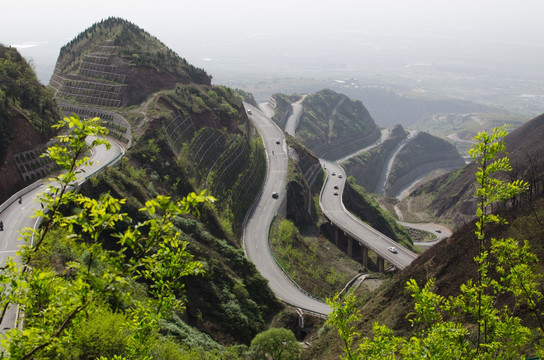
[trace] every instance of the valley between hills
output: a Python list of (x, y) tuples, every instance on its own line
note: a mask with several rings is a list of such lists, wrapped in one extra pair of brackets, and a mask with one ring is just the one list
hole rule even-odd
[[(124, 214), (112, 228), (100, 232), (96, 245), (112, 253), (121, 249), (117, 233), (155, 218), (141, 212), (151, 199), (165, 193), (172, 199), (184, 199), (191, 193), (211, 195), (217, 200), (197, 206), (195, 212), (171, 218), (179, 240), (203, 270), (177, 278), (180, 288), (172, 293), (179, 306), (146, 327), (128, 327), (137, 302), (152, 314), (161, 295), (153, 292), (154, 280), (118, 276), (120, 283), (106, 293), (94, 280), (84, 287), (95, 301), (69, 307), (60, 296), (43, 290), (41, 297), (32, 292), (17, 293), (28, 285), (4, 286), (2, 325), (6, 352), (17, 358), (15, 346), (19, 340), (21, 353), (38, 358), (88, 358), (126, 356), (172, 359), (197, 358), (259, 358), (254, 340), (271, 329), (287, 329), (293, 358), (334, 360), (342, 355), (342, 341), (334, 328), (324, 320), (334, 309), (324, 301), (338, 293), (355, 295), (362, 318), (352, 324), (363, 335), (371, 334), (374, 321), (385, 324), (399, 336), (410, 337), (414, 298), (406, 293), (405, 283), (412, 278), (422, 285), (433, 277), (437, 294), (445, 298), (455, 295), (463, 283), (478, 276), (473, 260), (478, 252), (473, 230), (479, 200), (474, 197), (476, 164), (459, 155), (478, 131), (505, 118), (475, 113), (465, 114), (463, 119), (481, 125), (468, 129), (436, 131), (436, 124), (461, 119), (438, 114), (433, 125), (420, 123), (417, 130), (408, 130), (399, 124), (380, 129), (363, 103), (329, 88), (302, 95), (273, 93), (265, 103), (259, 103), (246, 91), (213, 84), (207, 70), (194, 67), (154, 37), (126, 20), (111, 17), (86, 29), (61, 49), (49, 87), (40, 86), (28, 63), (12, 48), (1, 46), (0, 146), (0, 218), (4, 225), (0, 238), (3, 279), (10, 279), (9, 258), (16, 253), (20, 228), (37, 226), (29, 218), (40, 207), (30, 200), (42, 191), (48, 177), (59, 178), (62, 168), (41, 156), (47, 147), (55, 145), (54, 136), (70, 134), (50, 127), (63, 117), (100, 118), (115, 149), (93, 151), (94, 168), (83, 168), (86, 181), (78, 182), (78, 193), (90, 199), (101, 199), (106, 194), (123, 200)], [(513, 170), (500, 179), (525, 179), (531, 190), (504, 203), (494, 202), (488, 209), (503, 215), (510, 223), (493, 226), (489, 233), (527, 239), (539, 259), (543, 257), (542, 197), (544, 119), (540, 116), (525, 122), (512, 115), (516, 128), (504, 139)], [(78, 273), (73, 264), (86, 264), (87, 271), (99, 280), (109, 265), (97, 258), (89, 262), (90, 250), (77, 250), (90, 241), (83, 225), (53, 228), (29, 264), (70, 288)], [(539, 329), (530, 306), (519, 306), (515, 310), (526, 328)], [(57, 208), (59, 217), (72, 218), (81, 212), (74, 203)], [(532, 357), (537, 350), (528, 345), (518, 351)], [(499, 303), (514, 304), (513, 297), (505, 294)], [(32, 339), (17, 336), (27, 331), (36, 334)], [(533, 270), (542, 275), (541, 262)], [(535, 329), (535, 343), (543, 340)], [(110, 341), (103, 334), (117, 333)], [(55, 305), (59, 312), (51, 317)]]

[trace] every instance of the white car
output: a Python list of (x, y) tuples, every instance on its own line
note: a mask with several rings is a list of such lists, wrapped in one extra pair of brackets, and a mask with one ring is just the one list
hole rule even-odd
[(252, 113), (251, 109), (248, 109), (247, 112), (249, 115), (252, 115)]
[(396, 248), (397, 247), (389, 247), (388, 250), (393, 253), (397, 254), (398, 252)]

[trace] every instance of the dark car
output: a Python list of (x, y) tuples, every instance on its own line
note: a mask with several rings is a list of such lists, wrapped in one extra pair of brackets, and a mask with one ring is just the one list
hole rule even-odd
[(278, 140), (280, 139), (276, 140), (276, 144), (280, 144), (280, 140)]
[(338, 191), (334, 191), (333, 195), (334, 194), (336, 196), (338, 196)]
[(337, 189), (335, 190), (339, 189), (339, 186), (335, 184), (334, 187), (334, 189)]
[(272, 198), (277, 199), (279, 198), (279, 194), (277, 192), (273, 192), (272, 194)]

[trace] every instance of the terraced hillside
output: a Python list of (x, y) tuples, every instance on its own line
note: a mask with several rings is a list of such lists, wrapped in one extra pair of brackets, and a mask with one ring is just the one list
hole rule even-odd
[(246, 115), (241, 101), (234, 90), (224, 87), (216, 86), (212, 87), (193, 84), (194, 85), (181, 85), (170, 91), (162, 92), (154, 103), (152, 111), (161, 122), (160, 134), (164, 134), (170, 147), (184, 165), (188, 176), (195, 189), (205, 189), (220, 200), (217, 205), (222, 217), (233, 226), (232, 232), (238, 233), (246, 212), (259, 191), (266, 172), (266, 164), (261, 139), (256, 134)]
[(387, 163), (393, 155), (395, 150), (402, 142), (406, 140), (407, 136), (401, 125), (397, 125), (391, 129), (389, 136), (382, 144), (368, 151), (360, 153), (346, 161), (342, 163), (348, 175), (353, 176), (356, 180), (357, 184), (364, 187), (366, 191), (376, 193), (380, 179), (386, 170)]
[(189, 64), (182, 58), (157, 39), (130, 22), (117, 18), (109, 18), (93, 25), (61, 49), (50, 84), (55, 90), (57, 99), (62, 102), (76, 103), (103, 107), (122, 107), (134, 105), (144, 100), (149, 94), (162, 89), (175, 87), (177, 83), (194, 83), (211, 85), (211, 78), (204, 71)]
[[(218, 206), (224, 222), (233, 233), (238, 233), (246, 211), (257, 193), (264, 176), (265, 160), (260, 138), (255, 137), (238, 93), (225, 87), (211, 86), (211, 77), (203, 70), (193, 66), (144, 30), (124, 19), (110, 18), (91, 26), (62, 48), (50, 84), (63, 111), (67, 114), (76, 113), (82, 117), (100, 117), (114, 138), (127, 147), (151, 127), (157, 137), (153, 142), (165, 141), (176, 156), (178, 161), (184, 164), (186, 172), (175, 176), (181, 182), (190, 183), (193, 190), (206, 190), (221, 201)], [(152, 151), (157, 147), (149, 146)]]
[(304, 109), (297, 130), (296, 138), (319, 157), (329, 160), (336, 160), (367, 146), (379, 139), (381, 134), (379, 129), (363, 104), (359, 101), (354, 101), (342, 94), (329, 90), (323, 90), (307, 96), (302, 103)]
[(280, 128), (284, 129), (286, 124), (289, 117), (293, 112), (292, 103), (296, 101), (299, 97), (295, 95), (290, 96), (283, 94), (275, 94), (270, 97), (268, 104), (274, 110), (274, 114), (272, 119)]
[(420, 131), (417, 136), (403, 147), (396, 156), (386, 184), (385, 195), (394, 197), (416, 180), (421, 178), (432, 171), (438, 169), (455, 169), (461, 167), (465, 163), (453, 145), (442, 139)]

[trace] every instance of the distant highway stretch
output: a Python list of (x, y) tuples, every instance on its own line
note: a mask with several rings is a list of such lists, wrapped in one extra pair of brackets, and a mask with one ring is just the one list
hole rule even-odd
[[(13, 196), (0, 206), (0, 219), (4, 224), (4, 231), (0, 231), (0, 266), (4, 266), (9, 257), (15, 257), (16, 261), (21, 261), (16, 257), (16, 253), (22, 243), (19, 239), (21, 230), (26, 227), (34, 228), (39, 220), (31, 217), (39, 207), (38, 199), (38, 195), (46, 191), (47, 187), (54, 184), (45, 182), (38, 182), (20, 191)], [(82, 183), (87, 175), (89, 176), (119, 157), (124, 152), (123, 148), (114, 141), (111, 141), (111, 147), (109, 152), (103, 144), (95, 148), (91, 157), (93, 164), (89, 167), (84, 168), (84, 172), (79, 177), (78, 183)], [(15, 322), (16, 318), (16, 308), (11, 308), (0, 325), (0, 329), (11, 328)], [(21, 203), (17, 200), (21, 195)], [(87, 141), (92, 141), (91, 137)]]
[[(418, 255), (401, 246), (396, 242), (358, 219), (348, 211), (345, 208), (342, 201), (342, 195), (345, 184), (346, 176), (345, 172), (341, 166), (335, 163), (320, 159), (327, 172), (327, 177), (322, 189), (320, 197), (320, 206), (325, 216), (338, 227), (353, 239), (376, 253), (381, 257), (399, 269), (403, 269), (411, 263)], [(388, 250), (391, 246), (397, 248), (397, 254)], [(339, 188), (334, 190), (335, 185)]]
[[(247, 110), (251, 110), (250, 118), (262, 136), (268, 159), (268, 166), (266, 178), (260, 197), (248, 217), (243, 236), (244, 248), (248, 257), (256, 266), (259, 271), (269, 282), (270, 287), (277, 297), (286, 303), (298, 308), (324, 315), (330, 314), (331, 308), (326, 304), (310, 296), (297, 286), (283, 271), (276, 262), (269, 247), (269, 231), (270, 225), (285, 195), (288, 160), (287, 146), (283, 131), (278, 127), (258, 109), (248, 104), (244, 104)], [(279, 194), (277, 199), (272, 197), (273, 192)]]

